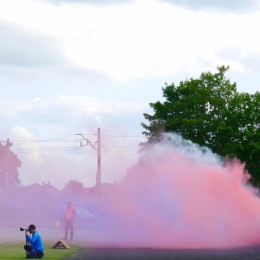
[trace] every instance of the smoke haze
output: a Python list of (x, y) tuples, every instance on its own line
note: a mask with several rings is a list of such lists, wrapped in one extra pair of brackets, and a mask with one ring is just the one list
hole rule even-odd
[[(94, 218), (92, 223), (85, 216), (78, 214), (75, 220), (75, 240), (87, 246), (98, 247), (143, 247), (164, 249), (169, 248), (212, 248), (235, 247), (253, 245), (260, 242), (260, 202), (257, 195), (259, 191), (246, 184), (249, 176), (244, 170), (244, 165), (236, 160), (226, 163), (219, 157), (206, 148), (201, 147), (172, 134), (166, 134), (160, 143), (149, 146), (134, 166), (129, 169), (120, 184), (112, 184), (113, 190), (105, 192), (105, 183), (102, 184), (102, 196), (92, 193), (82, 196), (75, 194), (67, 194), (58, 190), (47, 184), (42, 185), (36, 184), (29, 187), (21, 187), (7, 193), (2, 190), (1, 197), (0, 223), (4, 227), (26, 226), (33, 223), (37, 226), (39, 231), (44, 231), (43, 241), (61, 239), (65, 234), (62, 225), (54, 227), (58, 219), (61, 223), (65, 213), (66, 201), (72, 200), (74, 207), (80, 211), (88, 210)], [(17, 228), (17, 236), (21, 236)], [(33, 208), (34, 215), (30, 214)]]
[(109, 241), (128, 247), (134, 246), (164, 248), (203, 248), (243, 246), (259, 242), (260, 222), (260, 202), (255, 190), (245, 183), (248, 177), (244, 170), (244, 165), (236, 161), (224, 165), (220, 158), (213, 154), (208, 150), (197, 146), (174, 135), (166, 135), (166, 141), (152, 147), (141, 157), (136, 165), (132, 167), (122, 182), (115, 198), (111, 201), (109, 210), (116, 219), (116, 225), (112, 225), (113, 229), (113, 239)]

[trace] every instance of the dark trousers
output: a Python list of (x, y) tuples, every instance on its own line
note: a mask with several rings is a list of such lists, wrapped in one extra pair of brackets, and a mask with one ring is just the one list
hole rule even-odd
[(65, 239), (67, 239), (69, 229), (70, 231), (70, 238), (72, 241), (74, 233), (73, 224), (73, 220), (65, 220)]
[(34, 250), (32, 250), (31, 246), (27, 245), (25, 245), (24, 248), (28, 253), (27, 256), (27, 258), (37, 258), (42, 252), (39, 250), (32, 249)]

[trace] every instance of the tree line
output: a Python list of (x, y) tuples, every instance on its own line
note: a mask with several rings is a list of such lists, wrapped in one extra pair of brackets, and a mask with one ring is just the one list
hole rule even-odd
[(0, 189), (9, 188), (20, 186), (21, 182), (19, 178), (18, 168), (22, 167), (21, 166), (21, 162), (17, 155), (11, 151), (10, 152), (9, 145), (9, 141), (7, 141), (4, 146), (0, 141)]
[(204, 72), (197, 78), (192, 78), (180, 82), (178, 86), (173, 83), (169, 85), (166, 83), (162, 90), (165, 101), (158, 101), (149, 105), (154, 111), (152, 115), (145, 113), (144, 117), (149, 123), (140, 123), (145, 129), (143, 133), (148, 139), (148, 143), (159, 142), (161, 137), (161, 132), (173, 132), (181, 135), (182, 137), (200, 145), (209, 147), (215, 153), (226, 159), (238, 158), (241, 162), (246, 163), (245, 167), (251, 176), (250, 182), (255, 186), (260, 186), (260, 169), (259, 165), (260, 155), (260, 93), (258, 92), (251, 94), (243, 92), (238, 93), (236, 83), (231, 83), (224, 74), (228, 71), (229, 67), (221, 66), (217, 68), (217, 73)]

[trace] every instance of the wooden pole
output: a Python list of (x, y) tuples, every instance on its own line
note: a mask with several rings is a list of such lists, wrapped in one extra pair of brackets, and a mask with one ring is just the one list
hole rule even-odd
[(97, 169), (96, 184), (98, 192), (99, 193), (101, 194), (101, 143), (100, 132), (100, 128), (98, 128), (97, 131), (97, 138), (98, 136), (97, 141)]

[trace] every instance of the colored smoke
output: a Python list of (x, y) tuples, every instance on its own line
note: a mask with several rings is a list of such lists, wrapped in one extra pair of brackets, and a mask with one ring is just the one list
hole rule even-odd
[[(135, 165), (129, 169), (123, 180), (113, 191), (102, 196), (94, 195), (81, 196), (63, 193), (55, 189), (49, 184), (40, 185), (36, 184), (29, 187), (20, 187), (16, 189), (1, 192), (0, 224), (4, 227), (16, 227), (17, 234), (2, 233), (2, 240), (9, 236), (13, 240), (22, 235), (17, 227), (25, 227), (32, 223), (36, 225), (45, 242), (64, 238), (63, 226), (56, 227), (57, 219), (62, 219), (65, 211), (66, 201), (72, 200), (75, 207), (84, 208), (97, 217), (97, 222), (81, 221), (79, 213), (75, 220), (75, 233), (74, 238), (77, 243), (95, 247), (120, 247), (179, 248), (215, 248), (249, 246), (260, 243), (260, 200), (258, 196), (258, 191), (247, 184), (249, 176), (244, 170), (244, 165), (235, 160), (227, 164), (218, 156), (205, 147), (201, 147), (172, 134), (166, 134), (162, 142), (148, 147)], [(103, 168), (103, 173), (108, 175), (108, 169)]]
[(164, 141), (156, 145), (151, 146), (140, 158), (137, 164), (130, 169), (121, 184), (115, 198), (111, 200), (107, 209), (109, 213), (107, 219), (110, 224), (109, 237), (109, 242), (117, 245), (131, 247), (135, 246), (142, 247), (171, 248), (208, 248), (242, 246), (260, 243), (260, 201), (257, 195), (257, 191), (247, 184), (248, 174), (244, 172), (244, 165), (236, 161), (224, 164), (219, 157), (206, 148), (202, 148), (175, 135), (165, 135)]

